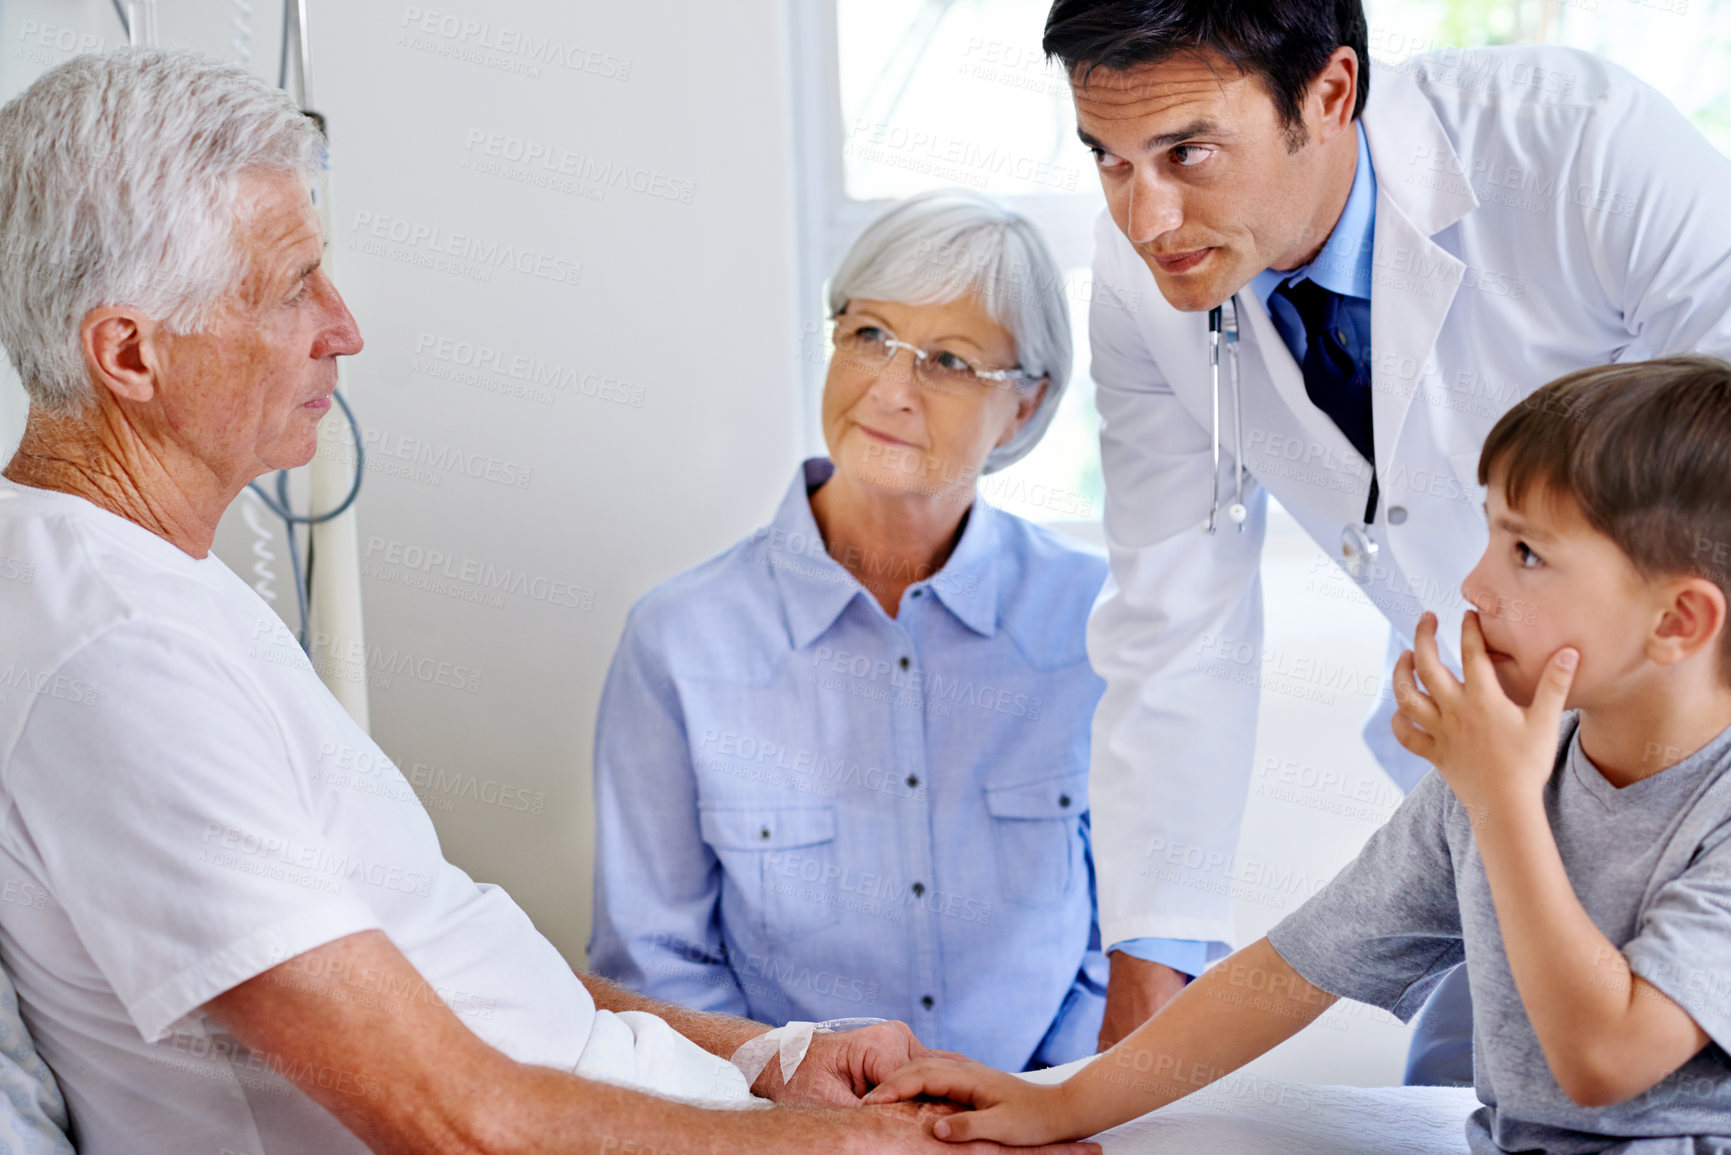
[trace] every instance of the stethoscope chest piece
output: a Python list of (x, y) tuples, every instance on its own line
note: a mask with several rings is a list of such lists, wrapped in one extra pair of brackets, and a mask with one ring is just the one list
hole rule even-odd
[(1360, 584), (1365, 584), (1369, 579), (1372, 564), (1379, 551), (1378, 543), (1370, 536), (1368, 524), (1346, 525), (1341, 534), (1341, 564), (1346, 573)]
[(1343, 528), (1341, 540), (1342, 567), (1358, 584), (1365, 584), (1369, 581), (1374, 560), (1379, 552), (1379, 545), (1371, 536), (1371, 527), (1374, 523), (1379, 502), (1380, 486), (1373, 469), (1368, 489), (1366, 506), (1362, 522), (1348, 524)]

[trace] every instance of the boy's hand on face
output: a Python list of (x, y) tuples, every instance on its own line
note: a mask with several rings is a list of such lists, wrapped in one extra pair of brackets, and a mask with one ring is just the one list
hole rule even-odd
[(1402, 746), (1434, 764), (1475, 821), (1511, 802), (1535, 800), (1553, 771), (1561, 719), (1578, 660), (1578, 650), (1565, 646), (1552, 655), (1541, 674), (1530, 706), (1520, 707), (1504, 693), (1485, 643), (1476, 612), (1468, 611), (1463, 622), (1461, 651), (1464, 682), (1457, 680), (1443, 663), (1436, 644), (1437, 619), (1428, 612), (1420, 620), (1413, 649), (1401, 654), (1392, 679), (1398, 707), (1391, 726)]

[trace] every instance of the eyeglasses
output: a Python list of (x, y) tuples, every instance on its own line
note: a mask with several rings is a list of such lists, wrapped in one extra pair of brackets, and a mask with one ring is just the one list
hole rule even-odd
[(990, 385), (1004, 386), (1035, 382), (1039, 379), (1018, 368), (996, 370), (980, 368), (958, 354), (945, 350), (923, 350), (899, 339), (886, 327), (872, 322), (837, 318), (833, 339), (836, 353), (858, 363), (860, 367), (872, 372), (881, 372), (902, 348), (910, 351), (914, 359), (914, 379), (922, 386), (944, 393), (966, 393), (978, 391)]

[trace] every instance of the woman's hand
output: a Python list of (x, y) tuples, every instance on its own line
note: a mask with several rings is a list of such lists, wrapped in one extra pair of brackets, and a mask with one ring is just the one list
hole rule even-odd
[(931, 1131), (936, 1137), (951, 1142), (990, 1140), (1012, 1146), (1036, 1146), (1082, 1137), (1070, 1122), (1063, 1086), (1042, 1086), (969, 1060), (926, 1058), (898, 1070), (863, 1099), (867, 1105), (888, 1103), (924, 1095), (950, 1100), (973, 1109), (935, 1120)]
[(1401, 654), (1392, 679), (1398, 707), (1392, 722), (1393, 733), (1405, 748), (1434, 764), (1475, 823), (1510, 801), (1531, 802), (1553, 774), (1562, 713), (1574, 675), (1579, 652), (1567, 646), (1553, 654), (1541, 674), (1530, 706), (1522, 708), (1505, 695), (1487, 651), (1477, 612), (1468, 611), (1463, 621), (1461, 650), (1464, 682), (1456, 679), (1442, 661), (1436, 643), (1437, 619), (1428, 612), (1420, 619), (1414, 649)]

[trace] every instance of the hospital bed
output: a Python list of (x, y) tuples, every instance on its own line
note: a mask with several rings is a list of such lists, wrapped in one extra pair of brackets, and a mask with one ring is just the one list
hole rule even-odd
[[(1325, 1086), (1286, 1082), (1239, 1071), (1162, 1109), (1096, 1136), (1106, 1155), (1362, 1155), (1465, 1155), (1468, 1149), (1463, 1125), (1480, 1104), (1471, 1088)], [(1039, 1083), (1057, 1083), (1092, 1060), (1088, 1059), (1023, 1076)]]

